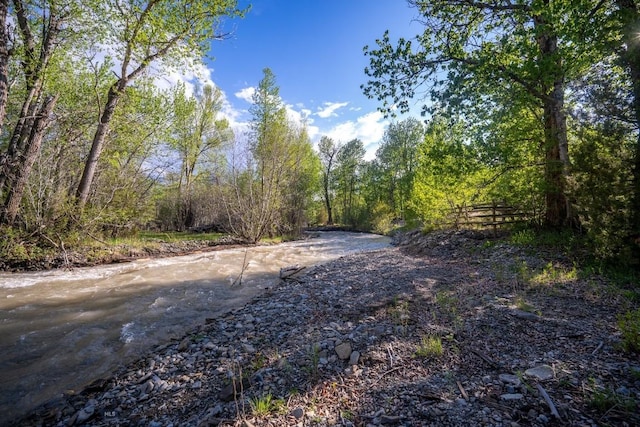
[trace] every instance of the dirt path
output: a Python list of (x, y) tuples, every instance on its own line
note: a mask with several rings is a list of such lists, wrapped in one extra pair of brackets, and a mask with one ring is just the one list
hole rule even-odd
[(640, 363), (638, 356), (621, 351), (617, 315), (638, 306), (629, 293), (614, 292), (600, 277), (579, 278), (570, 263), (559, 256), (489, 240), (470, 232), (432, 234), (428, 237), (406, 236), (399, 247), (345, 257), (288, 280), (246, 306), (220, 318), (212, 319), (182, 340), (164, 345), (104, 381), (98, 381), (84, 392), (59, 399), (37, 410), (17, 425), (176, 426), (244, 425), (249, 426), (366, 426), (389, 425), (418, 426), (545, 426), (640, 425)]

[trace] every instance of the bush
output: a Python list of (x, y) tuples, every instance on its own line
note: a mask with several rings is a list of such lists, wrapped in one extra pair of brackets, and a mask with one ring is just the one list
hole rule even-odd
[(622, 334), (622, 346), (625, 351), (640, 353), (640, 309), (636, 309), (635, 311), (630, 311), (618, 317), (618, 326)]

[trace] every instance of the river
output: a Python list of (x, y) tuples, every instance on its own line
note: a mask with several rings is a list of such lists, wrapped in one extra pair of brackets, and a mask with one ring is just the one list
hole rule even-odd
[[(329, 261), (354, 252), (379, 249), (389, 245), (389, 239), (379, 235), (339, 232), (320, 232), (316, 238), (275, 245), (228, 249), (169, 258), (139, 260), (124, 264), (30, 273), (0, 273), (0, 415), (5, 421), (19, 417), (39, 405), (66, 392), (78, 391), (96, 379), (106, 377), (117, 368), (139, 357), (155, 346), (180, 337), (207, 319), (244, 305), (263, 290), (278, 283), (280, 268), (292, 265), (309, 266)], [(243, 264), (242, 285), (231, 286), (241, 274)]]

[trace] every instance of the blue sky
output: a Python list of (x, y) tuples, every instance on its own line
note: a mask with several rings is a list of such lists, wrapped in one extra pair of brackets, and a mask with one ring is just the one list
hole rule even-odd
[(365, 97), (359, 86), (367, 81), (363, 68), (369, 64), (362, 50), (365, 45), (375, 46), (375, 42), (388, 28), (392, 38), (414, 36), (420, 32), (420, 24), (413, 22), (415, 11), (403, 0), (255, 0), (250, 2), (239, 0), (242, 6), (252, 3), (252, 8), (245, 18), (225, 22), (224, 30), (233, 32), (229, 39), (213, 42), (211, 53), (215, 60), (206, 62), (208, 76), (225, 94), (227, 103), (225, 112), (237, 129), (242, 129), (250, 117), (247, 112), (252, 91), (263, 77), (263, 68), (268, 67), (275, 73), (282, 98), (292, 119), (306, 118), (310, 136), (315, 143), (325, 134), (342, 143), (354, 138), (360, 138), (368, 149), (368, 158), (371, 158), (388, 122), (376, 110), (378, 103)]

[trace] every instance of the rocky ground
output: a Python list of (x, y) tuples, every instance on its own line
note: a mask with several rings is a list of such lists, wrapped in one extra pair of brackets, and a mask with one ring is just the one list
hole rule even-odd
[(555, 254), (493, 240), (473, 232), (445, 232), (422, 236), (416, 233), (404, 235), (396, 248), (348, 256), (291, 277), (242, 308), (200, 326), (183, 339), (159, 347), (110, 378), (95, 382), (80, 394), (63, 396), (13, 424), (27, 426), (137, 426), (549, 426), (640, 425), (640, 359), (623, 351), (616, 316), (639, 305), (632, 293), (611, 288), (601, 277), (580, 278), (569, 261)]

